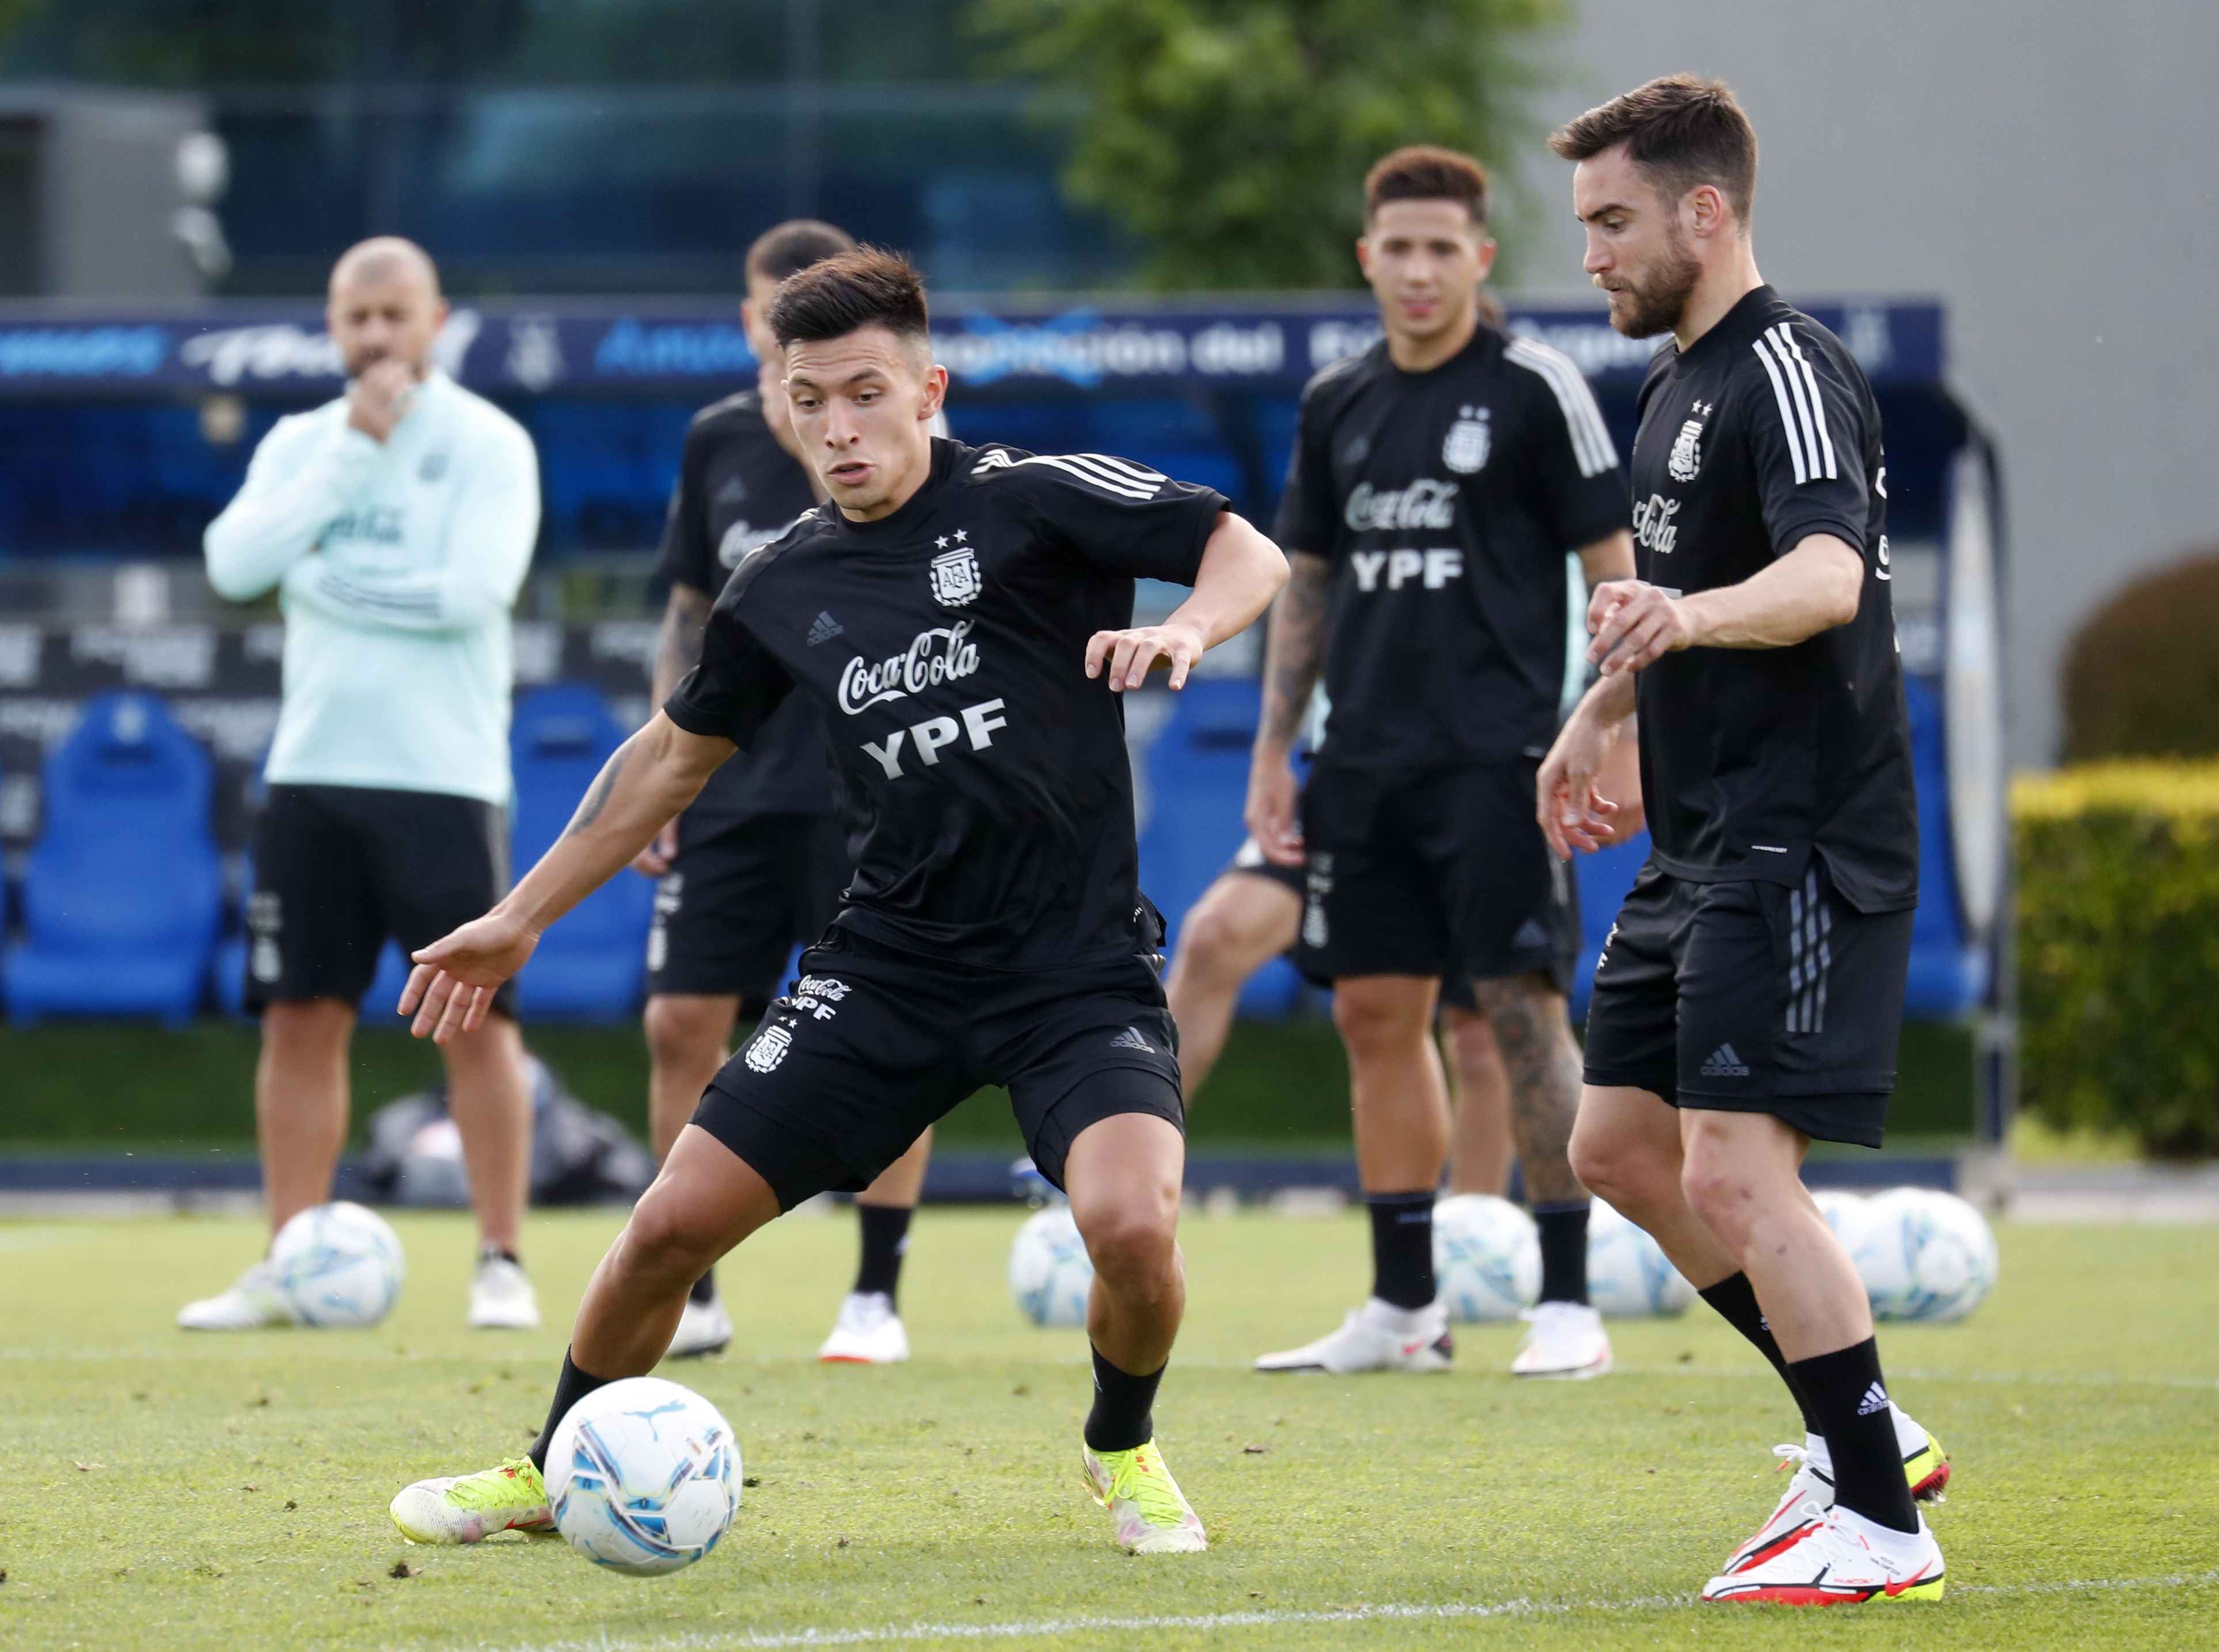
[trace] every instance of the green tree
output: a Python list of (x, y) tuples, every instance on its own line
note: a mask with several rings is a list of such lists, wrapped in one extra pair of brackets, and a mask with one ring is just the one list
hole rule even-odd
[(1535, 134), (1525, 102), (1544, 78), (1534, 48), (1568, 16), (1569, 0), (973, 0), (972, 23), (1001, 43), (1000, 68), (1036, 78), (1054, 106), (1076, 115), (1064, 185), (1075, 200), (1105, 209), (1147, 248), (1143, 281), (1159, 289), (1348, 287), (1357, 275), (1349, 244), (1360, 227), (1362, 175), (1380, 155), (1404, 143), (1439, 142), (1477, 154), (1501, 178), (1518, 145)]

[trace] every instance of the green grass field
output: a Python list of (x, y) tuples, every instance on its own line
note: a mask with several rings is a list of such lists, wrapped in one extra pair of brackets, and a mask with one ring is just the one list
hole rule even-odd
[(479, 1467), (519, 1449), (543, 1413), (568, 1315), (617, 1221), (607, 1212), (535, 1219), (526, 1248), (553, 1329), (519, 1336), (462, 1329), (469, 1233), (459, 1218), (402, 1218), (412, 1275), (400, 1307), (378, 1331), (190, 1338), (169, 1326), (179, 1302), (220, 1286), (258, 1247), (255, 1227), (230, 1221), (0, 1226), (0, 1641), (8, 1649), (639, 1649), (977, 1642), (1081, 1647), (1685, 1646), (2190, 1647), (2219, 1641), (2219, 1456), (2210, 1428), (2219, 1376), (2219, 1276), (2208, 1230), (2004, 1228), (2001, 1285), (1967, 1325), (1887, 1331), (1883, 1344), (1896, 1394), (1950, 1444), (1959, 1479), (1934, 1521), (1950, 1564), (1946, 1601), (1819, 1612), (1698, 1607), (1691, 1595), (1775, 1496), (1768, 1447), (1794, 1425), (1775, 1382), (1700, 1304), (1681, 1321), (1618, 1322), (1619, 1374), (1589, 1385), (1519, 1385), (1503, 1374), (1516, 1327), (1462, 1332), (1458, 1373), (1441, 1378), (1259, 1378), (1247, 1359), (1324, 1330), (1363, 1290), (1360, 1221), (1245, 1216), (1186, 1224), (1191, 1313), (1159, 1407), (1159, 1438), (1214, 1537), (1208, 1556), (1140, 1562), (1116, 1554), (1073, 1471), (1087, 1378), (1079, 1333), (1036, 1332), (1017, 1320), (1000, 1278), (1016, 1212), (928, 1211), (918, 1220), (904, 1299), (917, 1358), (894, 1369), (822, 1368), (811, 1360), (853, 1261), (849, 1220), (791, 1218), (759, 1237), (723, 1274), (743, 1339), (733, 1357), (677, 1371), (734, 1420), (755, 1487), (727, 1543), (690, 1572), (644, 1583), (600, 1573), (557, 1541), (503, 1537), (468, 1550), (408, 1549), (389, 1526), (386, 1501), (409, 1478)]

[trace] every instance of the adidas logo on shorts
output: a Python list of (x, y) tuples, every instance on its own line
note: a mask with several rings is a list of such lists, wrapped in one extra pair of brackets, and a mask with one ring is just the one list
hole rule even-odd
[(1750, 1069), (1739, 1057), (1729, 1041), (1723, 1043), (1713, 1051), (1700, 1069), (1700, 1075), (1706, 1077), (1747, 1078), (1750, 1076)]
[(1110, 1040), (1110, 1047), (1129, 1049), (1154, 1053), (1154, 1046), (1134, 1027), (1129, 1026)]
[(1550, 944), (1549, 933), (1538, 921), (1529, 918), (1517, 931), (1513, 939), (1513, 946), (1521, 950), (1545, 947)]

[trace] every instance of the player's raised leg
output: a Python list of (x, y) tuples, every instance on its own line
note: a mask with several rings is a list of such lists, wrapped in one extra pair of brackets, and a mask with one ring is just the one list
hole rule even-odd
[(1439, 982), (1424, 977), (1374, 975), (1346, 977), (1335, 982), (1334, 1015), (1348, 1053), (1358, 1174), (1370, 1220), (1373, 1275), (1371, 1295), (1333, 1332), (1301, 1347), (1265, 1355), (1255, 1363), (1258, 1370), (1344, 1374), (1371, 1370), (1431, 1373), (1450, 1369), (1453, 1345), (1436, 1291), (1432, 1245), (1433, 1207), (1447, 1151), (1449, 1124), (1445, 1084), (1432, 1028)]
[(1228, 1040), (1241, 989), (1258, 969), (1293, 946), (1302, 914), (1301, 872), (1261, 863), (1253, 867), (1237, 862), (1213, 881), (1181, 922), (1178, 941), (1165, 980), (1165, 994), (1180, 1035), (1179, 1059), (1184, 1089), (1190, 1102), (1203, 1086)]
[(898, 1295), (913, 1214), (920, 1201), (933, 1143), (929, 1127), (899, 1158), (855, 1197), (859, 1230), (859, 1264), (854, 1285), (842, 1302), (833, 1331), (818, 1351), (819, 1361), (837, 1363), (891, 1363), (908, 1360), (911, 1346), (898, 1307)]
[(1094, 1400), (1085, 1426), (1082, 1468), (1091, 1493), (1113, 1517), (1117, 1545), (1136, 1554), (1194, 1552), (1208, 1547), (1203, 1527), (1166, 1468), (1154, 1438), (1153, 1405), (1184, 1313), (1186, 1287), (1176, 1232), (1184, 1170), (1184, 1136), (1166, 1118), (1142, 1113), (1119, 1113), (1087, 1126), (1071, 1145), (1063, 1171), (1072, 1213), (1096, 1270), (1087, 1315), (1094, 1379)]

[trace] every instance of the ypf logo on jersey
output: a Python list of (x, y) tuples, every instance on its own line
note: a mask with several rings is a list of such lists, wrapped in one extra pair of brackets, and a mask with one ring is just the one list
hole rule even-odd
[[(954, 549), (944, 549), (930, 560), (929, 575), (932, 594), (943, 606), (958, 607), (970, 605), (981, 593), (983, 587), (981, 570), (971, 547), (961, 543), (967, 533), (960, 529), (954, 537), (959, 542)], [(943, 548), (949, 543), (945, 536), (935, 543)]]
[(1467, 406), (1460, 408), (1458, 419), (1450, 426), (1443, 442), (1442, 462), (1450, 471), (1461, 475), (1474, 475), (1484, 467), (1491, 451), (1490, 409)]
[(1675, 481), (1683, 482), (1694, 481), (1701, 463), (1700, 439), (1706, 419), (1712, 407), (1698, 401), (1692, 405), (1694, 415), (1684, 421), (1676, 437), (1668, 458), (1668, 474)]

